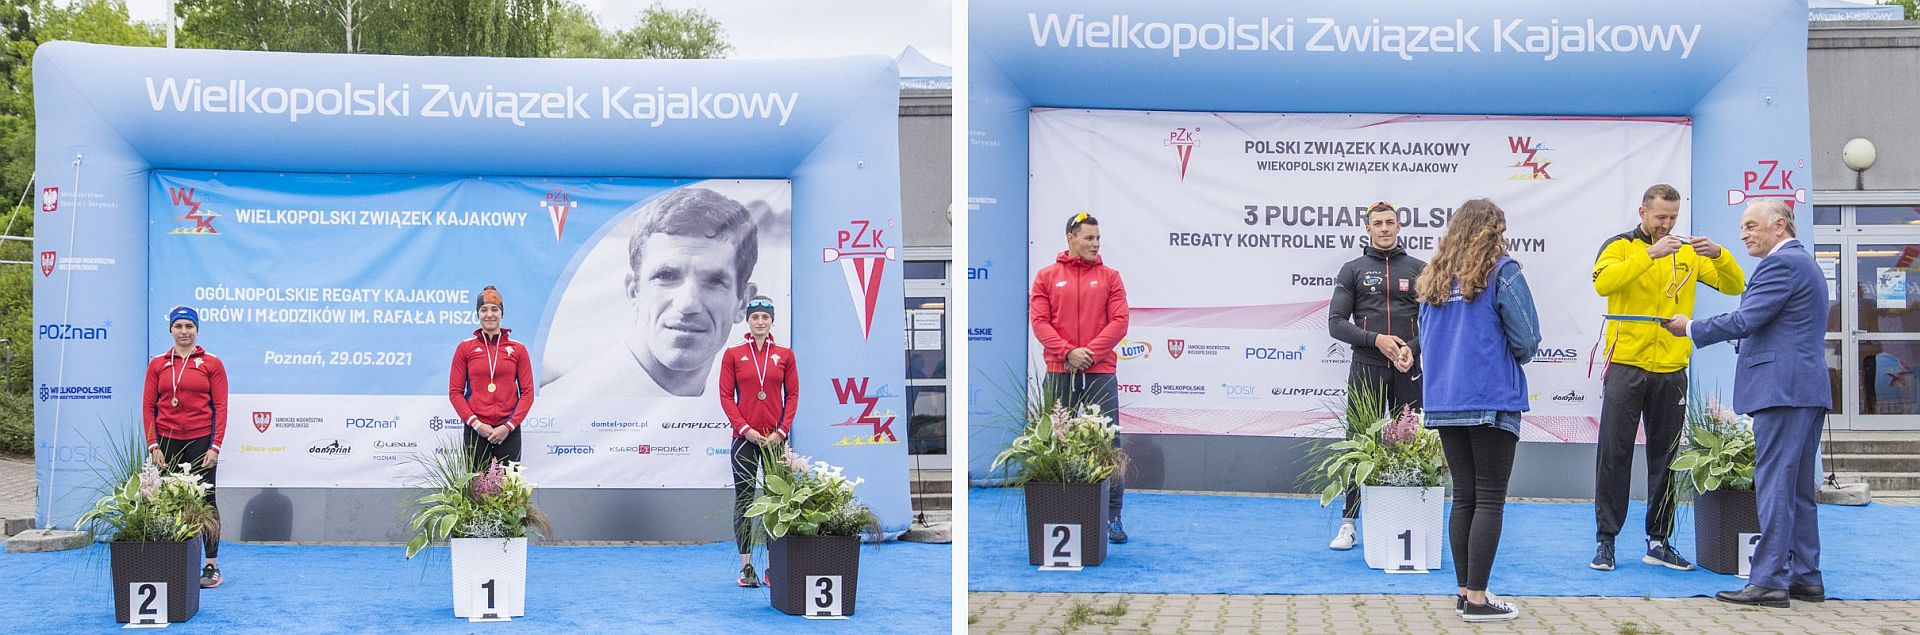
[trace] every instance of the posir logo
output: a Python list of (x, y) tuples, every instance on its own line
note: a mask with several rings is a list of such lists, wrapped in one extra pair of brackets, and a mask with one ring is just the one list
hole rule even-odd
[(93, 327), (79, 326), (71, 324), (45, 324), (37, 326), (38, 338), (46, 340), (109, 340), (109, 329), (111, 325), (111, 321), (103, 322), (101, 326)]
[(990, 327), (975, 327), (968, 330), (968, 341), (972, 342), (976, 341), (985, 342), (993, 341), (993, 333), (994, 329)]
[(1298, 361), (1303, 359), (1306, 346), (1302, 345), (1292, 349), (1283, 349), (1271, 347), (1245, 347), (1242, 359), (1251, 359), (1289, 361)]
[(569, 212), (573, 209), (578, 207), (578, 202), (571, 200), (569, 195), (557, 187), (551, 192), (547, 193), (541, 205), (548, 213), (557, 243), (560, 242)]
[(357, 429), (393, 429), (398, 428), (399, 418), (396, 416), (391, 419), (379, 419), (363, 417), (359, 418), (349, 418), (345, 419), (345, 427)]
[[(1803, 203), (1807, 201), (1805, 189), (1796, 187), (1791, 180), (1794, 174), (1794, 169), (1780, 170), (1780, 160), (1762, 160), (1756, 162), (1756, 169), (1742, 171), (1742, 190), (1728, 190), (1728, 205), (1739, 205), (1751, 199), (1764, 198), (1780, 199), (1792, 210), (1797, 203)], [(1794, 167), (1804, 169), (1804, 161), (1798, 161)]]
[(272, 423), (272, 415), (270, 411), (253, 411), (251, 415), (253, 425), (259, 432), (264, 433), (269, 429)]
[(1184, 180), (1194, 148), (1199, 144), (1197, 137), (1200, 127), (1189, 128), (1175, 128), (1171, 130), (1163, 141), (1163, 145), (1173, 148), (1178, 159), (1179, 179)]
[[(823, 263), (840, 262), (854, 304), (856, 324), (865, 339), (870, 337), (871, 325), (883, 279), (886, 261), (897, 260), (895, 249), (884, 244), (883, 229), (874, 228), (870, 220), (852, 220), (850, 229), (837, 231), (835, 247), (823, 248)], [(887, 228), (894, 227), (894, 222), (889, 220)]]
[(1509, 167), (1518, 169), (1515, 173), (1509, 176), (1508, 180), (1551, 180), (1553, 176), (1547, 171), (1552, 161), (1543, 159), (1539, 156), (1540, 152), (1552, 150), (1542, 142), (1536, 142), (1532, 136), (1508, 136), (1510, 151), (1518, 157), (1518, 161)]
[(872, 445), (894, 444), (900, 442), (890, 428), (896, 417), (890, 410), (876, 415), (875, 410), (881, 395), (868, 395), (870, 377), (830, 378), (838, 401), (844, 406), (859, 406), (863, 408), (859, 414), (832, 426), (869, 426), (868, 434), (863, 436), (845, 436), (833, 445), (839, 446)]
[(58, 210), (59, 202), (59, 189), (56, 185), (43, 188), (43, 199), (40, 208), (42, 212), (52, 213)]
[(219, 215), (209, 210), (201, 210), (202, 202), (195, 200), (196, 188), (182, 188), (169, 186), (168, 191), (172, 206), (183, 213), (171, 219), (184, 224), (170, 231), (169, 235), (215, 235), (220, 234), (212, 223)]
[(557, 418), (548, 416), (545, 417), (530, 417), (520, 423), (519, 429), (525, 432), (532, 433), (556, 433)]
[(112, 391), (111, 386), (58, 386), (41, 384), (38, 390), (39, 400), (43, 402), (56, 399), (63, 400), (103, 400), (112, 398)]
[(1578, 361), (1579, 355), (1577, 349), (1567, 348), (1538, 348), (1532, 363), (1574, 363)]
[(546, 454), (559, 456), (582, 455), (594, 455), (594, 449), (591, 445), (577, 444), (567, 444), (565, 445), (553, 444), (548, 445)]
[(327, 439), (313, 442), (307, 449), (307, 453), (311, 456), (324, 459), (338, 459), (348, 457), (353, 453), (350, 444), (337, 439)]
[(1255, 390), (1255, 386), (1251, 385), (1229, 384), (1222, 383), (1221, 386), (1222, 393), (1229, 399), (1247, 399), (1256, 397)]
[(1181, 385), (1153, 383), (1148, 390), (1155, 395), (1207, 395), (1207, 388), (1202, 385)]
[(1120, 360), (1130, 360), (1141, 359), (1149, 357), (1152, 350), (1150, 343), (1142, 341), (1123, 340), (1115, 349)]
[(1570, 390), (1553, 396), (1550, 400), (1568, 403), (1583, 403), (1585, 398), (1583, 394), (1575, 390)]

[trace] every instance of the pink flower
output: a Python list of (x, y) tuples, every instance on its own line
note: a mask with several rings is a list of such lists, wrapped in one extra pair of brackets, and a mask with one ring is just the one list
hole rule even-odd
[(502, 486), (506, 478), (506, 473), (504, 468), (497, 459), (491, 459), (489, 469), (479, 474), (473, 482), (473, 489), (476, 496), (487, 497), (500, 495)]
[(812, 463), (809, 459), (794, 452), (791, 446), (783, 447), (783, 454), (779, 462), (797, 472), (804, 472), (812, 469)]
[(1411, 441), (1420, 425), (1418, 414), (1408, 408), (1403, 408), (1401, 416), (1388, 425), (1382, 432), (1382, 440), (1384, 444), (1391, 446)]
[(161, 476), (157, 467), (153, 462), (147, 461), (139, 475), (139, 489), (142, 498), (151, 499), (156, 495), (160, 485)]

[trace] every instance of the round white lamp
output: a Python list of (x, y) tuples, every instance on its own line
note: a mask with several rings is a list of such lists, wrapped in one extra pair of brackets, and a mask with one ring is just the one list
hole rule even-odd
[(1856, 137), (1846, 142), (1842, 150), (1842, 159), (1846, 166), (1857, 172), (1862, 172), (1873, 166), (1877, 158), (1877, 152), (1873, 143), (1868, 139)]

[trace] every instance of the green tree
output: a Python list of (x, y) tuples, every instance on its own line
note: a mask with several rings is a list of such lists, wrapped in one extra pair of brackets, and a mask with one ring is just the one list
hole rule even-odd
[(698, 9), (670, 10), (656, 2), (643, 13), (639, 24), (619, 32), (612, 37), (612, 57), (650, 59), (708, 59), (724, 57), (732, 51), (732, 45), (728, 43), (724, 29), (719, 22)]

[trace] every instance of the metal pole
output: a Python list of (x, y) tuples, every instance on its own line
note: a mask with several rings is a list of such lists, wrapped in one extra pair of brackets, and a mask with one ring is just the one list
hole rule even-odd
[(175, 48), (176, 41), (175, 36), (176, 23), (175, 0), (167, 0), (166, 7), (166, 23), (167, 27), (166, 34), (166, 47), (170, 49)]

